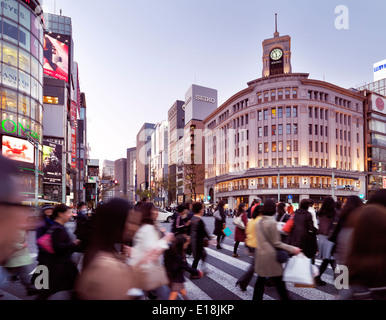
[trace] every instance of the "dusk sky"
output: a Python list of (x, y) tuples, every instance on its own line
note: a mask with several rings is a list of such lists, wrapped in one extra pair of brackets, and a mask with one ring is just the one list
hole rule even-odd
[[(79, 65), (81, 91), (85, 92), (87, 101), (88, 139), (91, 148), (90, 157), (102, 161), (126, 157), (126, 149), (135, 146), (137, 134), (144, 122), (156, 123), (167, 119), (167, 112), (176, 100), (184, 100), (186, 92), (192, 83), (218, 90), (219, 106), (237, 92), (247, 87), (247, 82), (262, 77), (262, 43), (264, 39), (273, 38), (275, 14), (278, 13), (278, 30), (281, 35), (291, 35), (292, 71), (309, 73), (311, 79), (323, 80), (347, 88), (354, 87), (373, 81), (372, 68), (374, 63), (386, 58), (385, 20), (386, 0), (351, 1), (331, 0), (318, 1), (302, 0), (280, 0), (272, 1), (248, 0), (163, 0), (132, 1), (128, 0), (93, 1), (89, 0), (45, 0), (46, 12), (59, 14), (61, 8), (63, 16), (72, 17), (75, 58)], [(336, 29), (335, 20), (340, 14), (334, 11), (340, 4), (348, 7), (348, 29)]]

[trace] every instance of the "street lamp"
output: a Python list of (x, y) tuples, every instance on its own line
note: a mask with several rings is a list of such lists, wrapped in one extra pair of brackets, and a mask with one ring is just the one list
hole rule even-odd
[(62, 166), (62, 203), (66, 203), (66, 176), (67, 170), (66, 172), (67, 162), (67, 153), (72, 153), (72, 151), (64, 151), (62, 152), (64, 156), (63, 155)]

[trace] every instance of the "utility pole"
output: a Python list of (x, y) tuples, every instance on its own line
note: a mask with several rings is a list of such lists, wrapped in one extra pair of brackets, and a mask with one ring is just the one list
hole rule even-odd
[(28, 141), (33, 144), (35, 151), (35, 206), (37, 209), (38, 205), (38, 198), (39, 180), (38, 172), (39, 170), (39, 142), (33, 138), (32, 138), (30, 134), (31, 130), (29, 129), (25, 129)]
[(280, 202), (280, 169), (278, 169), (278, 175), (277, 179), (278, 189), (278, 202)]

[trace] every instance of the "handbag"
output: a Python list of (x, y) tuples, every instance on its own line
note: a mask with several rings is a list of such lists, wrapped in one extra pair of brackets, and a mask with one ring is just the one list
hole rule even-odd
[(134, 278), (134, 282), (133, 287), (144, 290), (145, 291), (149, 291), (154, 290), (162, 286), (169, 284), (169, 280), (166, 271), (165, 267), (162, 265), (151, 265), (151, 267), (147, 266), (145, 267), (141, 265), (138, 265), (133, 267)]
[(216, 220), (222, 220), (221, 214), (220, 214), (219, 210), (216, 210), (213, 215)]
[(55, 254), (55, 251), (53, 247), (52, 240), (52, 234), (53, 230), (51, 229), (49, 229), (45, 234), (38, 238), (36, 242), (39, 246), (41, 248), (45, 251), (51, 254)]
[(267, 236), (261, 223), (263, 222), (261, 220), (259, 223), (259, 226), (265, 238), (271, 245), (276, 251), (277, 256), (276, 257), (276, 261), (282, 264), (287, 262), (289, 258), (289, 254), (286, 250), (280, 249), (275, 247)]
[(282, 229), (282, 231), (286, 233), (286, 234), (290, 234), (293, 228), (294, 224), (294, 216), (292, 215), (287, 221), (284, 225)]
[(233, 233), (232, 232), (229, 228), (230, 227), (227, 227), (222, 230), (222, 231), (225, 236), (229, 236)]
[(243, 221), (242, 220), (241, 215), (233, 219), (233, 224), (237, 226), (235, 227), (237, 227), (244, 230), (246, 227)]
[(283, 281), (288, 282), (292, 282), (298, 285), (310, 285), (310, 286), (314, 285), (314, 279), (312, 266), (311, 259), (306, 257), (303, 253), (297, 255), (290, 258), (287, 263), (283, 273)]

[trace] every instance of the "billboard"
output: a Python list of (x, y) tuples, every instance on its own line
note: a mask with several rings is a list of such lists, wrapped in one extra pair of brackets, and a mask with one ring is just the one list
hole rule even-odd
[(373, 64), (373, 80), (374, 82), (377, 81), (384, 79), (386, 79), (386, 59), (384, 60), (383, 60)]
[(380, 112), (384, 114), (386, 114), (386, 97), (373, 93), (371, 93), (371, 110), (374, 111)]
[(9, 136), (3, 135), (2, 140), (2, 155), (12, 160), (14, 160), (32, 164), (34, 163), (34, 147), (32, 143), (27, 140), (22, 139)]
[(62, 182), (62, 145), (54, 143), (47, 141), (43, 141), (43, 166), (44, 176), (43, 181), (44, 183), (61, 184)]
[(55, 78), (68, 82), (70, 60), (69, 53), (69, 45), (71, 40), (70, 36), (56, 34), (54, 33), (44, 34), (44, 44), (43, 48), (44, 52), (44, 73)]

